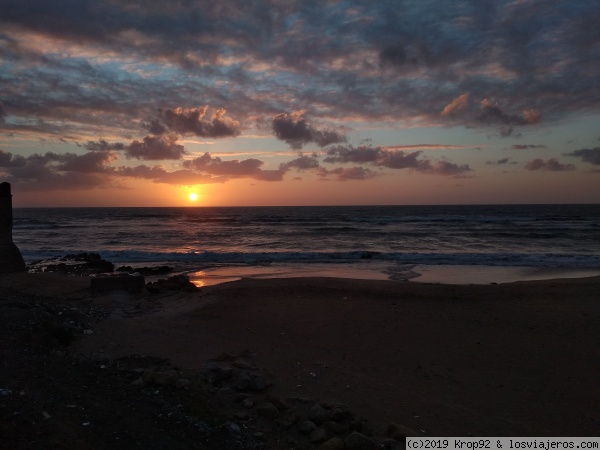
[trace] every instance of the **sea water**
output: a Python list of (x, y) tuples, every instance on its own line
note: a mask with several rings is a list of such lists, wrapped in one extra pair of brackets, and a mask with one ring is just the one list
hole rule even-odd
[(177, 273), (187, 273), (198, 285), (215, 283), (245, 276), (343, 276), (358, 278), (459, 282), (484, 282), (547, 278), (551, 276), (579, 276), (600, 274), (600, 205), (490, 205), (484, 206), (379, 206), (112, 208), (14, 208), (13, 239), (28, 263), (81, 252), (94, 252), (117, 265), (146, 266), (171, 264)]

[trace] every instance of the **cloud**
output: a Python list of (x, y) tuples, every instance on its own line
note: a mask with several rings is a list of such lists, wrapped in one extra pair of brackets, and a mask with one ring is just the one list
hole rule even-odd
[(101, 152), (93, 151), (80, 155), (69, 153), (61, 154), (51, 153), (47, 153), (46, 157), (48, 161), (55, 161), (59, 163), (54, 170), (66, 172), (97, 173), (104, 172), (111, 169), (109, 167), (110, 163), (118, 159), (118, 155), (114, 152), (110, 151), (103, 151)]
[(532, 144), (515, 144), (511, 146), (511, 149), (515, 150), (534, 149), (545, 149), (548, 147), (545, 145), (541, 145), (543, 144), (538, 145)]
[(401, 145), (383, 146), (380, 148), (387, 150), (404, 150), (427, 149), (471, 149), (475, 148), (480, 149), (480, 147), (465, 145), (438, 144), (413, 144), (411, 145)]
[(510, 159), (511, 158), (503, 158), (493, 161), (488, 161), (487, 160), (486, 165), (500, 165), (511, 164), (515, 164), (515, 162), (511, 162)]
[(570, 153), (565, 154), (565, 156), (570, 156), (580, 158), (582, 161), (590, 163), (594, 165), (600, 165), (600, 147), (596, 147), (594, 148), (588, 148), (576, 150)]
[(469, 165), (459, 165), (443, 160), (432, 162), (430, 159), (422, 158), (422, 151), (417, 151), (406, 153), (403, 151), (390, 151), (381, 147), (363, 146), (356, 147), (350, 146), (335, 146), (327, 150), (324, 162), (329, 163), (370, 163), (377, 166), (395, 169), (411, 169), (419, 172), (438, 175), (457, 175), (471, 171)]
[(534, 109), (528, 109), (524, 110), (521, 116), (514, 114), (505, 113), (500, 107), (498, 103), (492, 101), (485, 97), (480, 103), (481, 109), (480, 114), (477, 119), (478, 121), (491, 124), (514, 125), (522, 125), (535, 124), (539, 122), (541, 117), (540, 113)]
[(300, 149), (305, 145), (311, 142), (315, 142), (320, 148), (332, 144), (346, 141), (346, 137), (335, 130), (330, 129), (320, 130), (311, 125), (304, 117), (306, 110), (299, 110), (291, 113), (281, 113), (274, 116), (272, 122), (272, 128), (277, 138), (286, 142), (294, 149)]
[(264, 162), (254, 158), (239, 161), (237, 159), (225, 161), (218, 157), (213, 157), (208, 153), (205, 154), (192, 160), (187, 160), (183, 162), (183, 167), (191, 170), (216, 176), (222, 176), (232, 178), (251, 178), (264, 181), (281, 181), (286, 171), (285, 167), (277, 170), (268, 170), (260, 169)]
[(0, 124), (4, 122), (5, 118), (5, 117), (7, 114), (3, 103), (0, 100)]
[[(448, 9), (439, 2), (399, 2), (383, 0), (369, 4), (354, 1), (304, 4), (258, 0), (240, 7), (240, 0), (223, 0), (214, 8), (195, 0), (170, 4), (154, 2), (141, 6), (133, 1), (82, 0), (78, 1), (2, 0), (2, 60), (11, 63), (11, 70), (2, 73), (3, 100), (17, 118), (42, 118), (56, 125), (56, 134), (79, 123), (87, 128), (109, 123), (128, 133), (158, 104), (165, 103), (193, 109), (197, 100), (233, 111), (241, 123), (256, 115), (272, 115), (287, 108), (309, 109), (320, 119), (359, 117), (364, 121), (393, 120), (439, 121), (457, 113), (466, 125), (484, 127), (508, 121), (514, 126), (538, 122), (542, 112), (546, 122), (560, 120), (577, 111), (599, 111), (599, 95), (594, 88), (600, 69), (595, 45), (600, 36), (594, 25), (600, 9), (596, 2), (580, 2), (567, 8), (546, 8), (544, 1), (487, 2), (468, 0)], [(484, 112), (479, 123), (463, 103), (466, 95), (473, 99), (495, 98), (506, 110)], [(221, 135), (236, 130), (227, 123)], [(219, 126), (201, 132), (218, 132)], [(69, 118), (61, 123), (53, 119)]]
[(209, 119), (204, 119), (208, 110), (208, 106), (204, 106), (197, 108), (184, 108), (180, 107), (172, 109), (168, 109), (159, 111), (159, 117), (152, 120), (146, 124), (146, 128), (152, 133), (158, 135), (170, 132), (178, 133), (182, 135), (191, 134), (202, 137), (215, 138), (235, 137), (241, 133), (241, 129), (240, 122), (225, 116), (227, 111), (224, 109), (216, 109)]
[(320, 165), (316, 154), (309, 156), (305, 155), (301, 155), (297, 158), (291, 161), (284, 163), (282, 163), (280, 167), (283, 169), (288, 170), (293, 168), (302, 171), (315, 169), (319, 167)]
[(576, 170), (575, 166), (571, 164), (564, 164), (560, 163), (557, 159), (553, 158), (549, 159), (545, 161), (539, 158), (528, 162), (524, 167), (526, 170), (533, 171), (541, 170), (544, 171), (569, 171)]
[(133, 167), (128, 167), (124, 166), (116, 169), (115, 175), (122, 177), (127, 177), (141, 179), (151, 180), (156, 183), (160, 183), (178, 185), (182, 186), (221, 182), (227, 181), (227, 179), (219, 177), (215, 177), (199, 173), (192, 170), (178, 170), (170, 172), (161, 166), (155, 166), (140, 165)]
[(444, 116), (449, 116), (454, 115), (465, 109), (468, 103), (469, 98), (469, 94), (463, 94), (458, 97), (454, 99), (451, 103), (445, 106), (441, 113)]
[(434, 164), (429, 163), (428, 165), (429, 167), (425, 169), (421, 169), (421, 171), (432, 174), (446, 176), (461, 176), (463, 174), (472, 170), (467, 164), (461, 165), (444, 160), (440, 160), (433, 163)]
[(110, 143), (107, 141), (102, 139), (98, 141), (89, 141), (82, 146), (90, 151), (107, 151), (114, 150), (121, 151), (126, 149), (125, 144), (117, 142), (118, 143)]
[(341, 167), (330, 170), (320, 167), (317, 171), (318, 175), (324, 178), (326, 178), (333, 175), (337, 181), (361, 180), (365, 180), (373, 178), (379, 175), (375, 172), (371, 171), (370, 169), (366, 169), (362, 167), (342, 168)]
[(16, 185), (25, 190), (42, 192), (51, 190), (88, 189), (106, 184), (113, 169), (110, 165), (118, 156), (112, 152), (91, 152), (81, 155), (69, 153), (61, 154), (50, 152), (43, 154), (35, 154), (25, 157), (0, 150), (0, 169), (7, 181)]
[(175, 135), (171, 134), (160, 136), (147, 136), (143, 138), (143, 142), (135, 140), (126, 147), (125, 153), (128, 157), (133, 158), (147, 160), (177, 160), (182, 158), (186, 153), (184, 147), (176, 143), (179, 138)]

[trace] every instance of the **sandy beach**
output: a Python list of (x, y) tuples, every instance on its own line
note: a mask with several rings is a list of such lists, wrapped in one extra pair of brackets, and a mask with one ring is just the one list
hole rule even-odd
[(61, 300), (104, 308), (112, 313), (91, 325), (93, 333), (84, 335), (71, 345), (70, 352), (81, 360), (109, 359), (138, 355), (168, 358), (173, 365), (188, 371), (202, 371), (208, 361), (224, 353), (251, 355), (254, 364), (272, 384), (269, 393), (283, 399), (297, 397), (342, 403), (366, 421), (374, 432), (384, 434), (389, 423), (398, 423), (424, 436), (594, 436), (600, 428), (600, 391), (598, 387), (600, 330), (600, 277), (549, 280), (487, 285), (452, 285), (326, 278), (246, 279), (202, 288), (192, 293), (130, 294), (116, 292), (94, 297), (89, 294), (89, 279), (28, 274), (0, 276), (0, 287), (61, 298)]

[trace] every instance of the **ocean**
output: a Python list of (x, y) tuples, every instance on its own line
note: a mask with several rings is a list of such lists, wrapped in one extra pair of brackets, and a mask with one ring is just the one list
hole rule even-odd
[(267, 207), (79, 208), (15, 208), (13, 212), (13, 239), (27, 263), (43, 261), (73, 253), (94, 252), (116, 265), (147, 266), (168, 264), (174, 267), (176, 273), (186, 273), (197, 285), (212, 284), (245, 276), (292, 276), (313, 275), (441, 282), (488, 282), (543, 278), (559, 275), (579, 276), (600, 274), (600, 205), (489, 205), (485, 206), (367, 206)]

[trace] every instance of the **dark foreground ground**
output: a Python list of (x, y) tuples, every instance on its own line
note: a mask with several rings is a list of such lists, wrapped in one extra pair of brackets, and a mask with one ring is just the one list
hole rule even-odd
[(600, 429), (600, 391), (598, 387), (600, 331), (600, 278), (475, 286), (460, 286), (317, 278), (307, 279), (242, 280), (188, 292), (91, 295), (89, 278), (44, 274), (0, 275), (0, 448), (13, 449), (402, 449), (403, 436), (592, 436)]
[[(206, 362), (204, 370), (186, 371), (161, 358), (135, 355), (113, 358), (79, 358), (71, 351), (74, 345), (93, 333), (92, 329), (102, 321), (114, 319), (114, 303), (89, 297), (85, 289), (74, 295), (61, 295), (62, 289), (48, 289), (52, 296), (40, 296), (0, 285), (0, 335), (1, 349), (0, 372), (0, 449), (222, 449), (403, 448), (402, 437), (411, 432), (400, 427), (389, 429), (396, 440), (379, 435), (378, 447), (373, 447), (375, 441), (366, 437), (371, 431), (342, 404), (324, 404), (324, 409), (314, 401), (299, 397), (284, 400), (269, 394), (271, 382), (256, 369), (251, 354), (222, 354)], [(314, 433), (317, 428), (327, 430), (321, 437)], [(122, 313), (131, 318), (142, 311)], [(154, 307), (146, 303), (146, 311)], [(36, 290), (29, 285), (25, 291)]]

